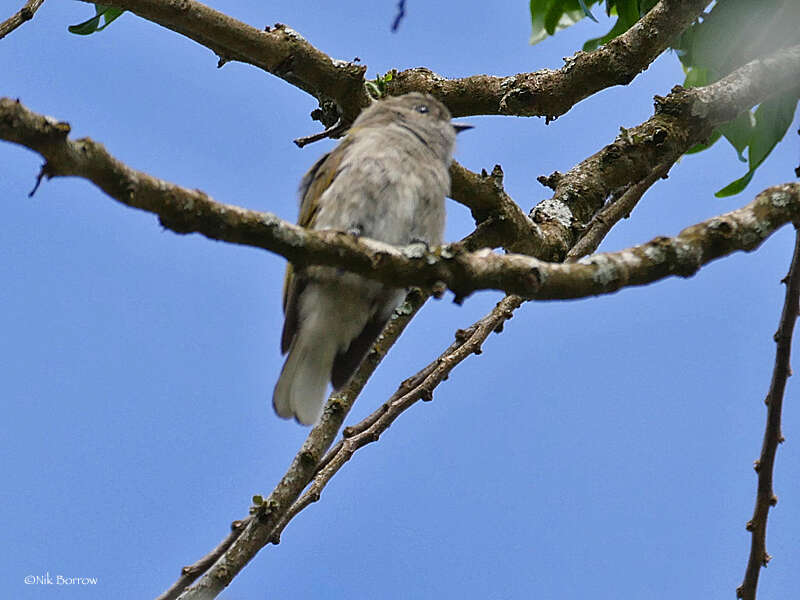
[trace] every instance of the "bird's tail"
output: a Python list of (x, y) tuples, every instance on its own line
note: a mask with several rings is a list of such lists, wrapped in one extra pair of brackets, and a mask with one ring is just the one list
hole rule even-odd
[(316, 423), (320, 416), (324, 405), (326, 390), (337, 348), (325, 336), (315, 335), (311, 327), (301, 328), (291, 346), (273, 393), (273, 407), (279, 416), (285, 418), (293, 417), (302, 424), (309, 425)]

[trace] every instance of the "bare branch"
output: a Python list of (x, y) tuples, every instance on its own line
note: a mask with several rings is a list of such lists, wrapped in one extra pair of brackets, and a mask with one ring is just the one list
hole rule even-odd
[[(531, 212), (532, 225), (511, 202), (499, 202), (505, 194), (496, 192), (496, 180), (485, 180), (481, 186), (479, 175), (465, 176), (466, 170), (453, 169), (453, 196), (484, 216), (478, 231), (465, 242), (466, 249), (501, 246), (548, 260), (561, 261), (592, 218), (614, 192), (644, 178), (661, 164), (672, 164), (693, 145), (707, 138), (715, 126), (734, 118), (743, 111), (796, 84), (800, 76), (800, 45), (751, 62), (710, 86), (686, 90), (677, 86), (666, 98), (656, 97), (656, 114), (641, 125), (625, 131), (615, 141), (562, 175), (539, 179), (556, 191), (553, 197), (542, 202)], [(162, 214), (164, 225), (183, 232), (198, 231), (213, 238), (243, 243), (248, 241), (219, 237), (221, 229), (226, 229), (229, 236), (238, 237), (231, 229), (232, 223), (212, 223), (218, 216), (209, 210), (206, 215), (212, 222), (204, 223), (191, 222), (177, 214), (186, 203), (196, 207), (208, 198), (200, 192), (193, 192), (181, 202), (182, 189), (160, 182), (161, 188), (149, 189), (151, 205), (161, 203), (165, 194), (173, 200), (172, 214), (165, 216), (155, 207), (134, 206)], [(214, 24), (221, 21), (240, 45), (248, 46), (237, 28), (240, 24), (199, 4), (203, 8), (183, 25), (199, 31), (214, 30)], [(133, 4), (167, 12), (180, 23), (184, 22), (174, 1), (162, 3), (151, 0), (130, 0)], [(261, 39), (262, 32), (250, 28), (260, 43), (280, 46), (280, 41), (270, 38), (268, 43)], [(123, 202), (128, 193), (123, 188), (117, 196), (94, 180), (109, 194)], [(5, 138), (37, 149), (18, 132), (19, 139)], [(59, 173), (52, 168), (55, 161), (51, 160), (49, 175), (81, 173)], [(187, 0), (178, 4), (191, 8), (198, 4)], [(143, 180), (145, 184), (159, 181), (150, 178)], [(290, 35), (280, 28), (280, 36)], [(309, 50), (303, 57), (317, 54)]]
[[(440, 98), (455, 116), (494, 114), (556, 117), (565, 113), (577, 102), (607, 87), (627, 84), (667, 48), (671, 40), (699, 16), (711, 0), (662, 0), (626, 33), (593, 52), (580, 52), (567, 60), (565, 66), (558, 70), (547, 69), (505, 77), (478, 75), (465, 78), (446, 79), (424, 68), (412, 69), (396, 73), (386, 88), (389, 94), (397, 95), (410, 91), (426, 91)], [(225, 61), (235, 60), (254, 65), (281, 78), (307, 92), (322, 102), (331, 97), (336, 102), (346, 123), (351, 123), (360, 110), (369, 103), (363, 86), (365, 67), (331, 58), (313, 46), (298, 33), (285, 25), (277, 25), (271, 31), (263, 32), (192, 0), (107, 0), (105, 4), (131, 11), (146, 19), (184, 35), (209, 48)], [(329, 128), (337, 118), (323, 120)]]
[[(470, 355), (480, 353), (483, 342), (492, 331), (499, 331), (504, 323), (523, 302), (521, 297), (509, 294), (485, 317), (466, 330), (457, 332), (455, 341), (445, 352), (414, 376), (403, 382), (398, 390), (386, 403), (360, 423), (345, 430), (343, 439), (327, 452), (312, 471), (313, 482), (301, 497), (299, 493), (305, 486), (293, 485), (292, 492), (298, 491), (289, 508), (285, 503), (268, 500), (260, 508), (264, 513), (264, 521), (253, 521), (252, 527), (255, 531), (240, 541), (241, 549), (234, 555), (227, 555), (208, 572), (197, 585), (188, 589), (182, 600), (211, 597), (223, 589), (266, 542), (278, 543), (283, 530), (293, 517), (320, 498), (321, 492), (333, 476), (353, 455), (358, 449), (377, 440), (399, 415), (419, 400), (430, 400), (435, 387), (445, 379), (454, 368)], [(707, 228), (715, 240), (711, 245), (719, 247), (734, 234), (731, 221), (751, 224), (755, 228), (743, 236), (749, 239), (761, 226), (760, 222), (769, 205), (800, 204), (800, 184), (788, 184), (765, 190), (747, 207), (686, 230), (674, 240), (656, 240), (653, 247), (642, 249), (640, 254), (655, 257), (665, 250), (663, 244), (673, 244), (688, 254), (696, 254), (688, 240), (699, 226)], [(273, 492), (273, 496), (284, 491), (287, 480), (297, 484), (297, 465), (313, 461), (314, 455), (305, 456), (302, 449), (287, 474)], [(339, 401), (334, 395), (325, 410), (323, 421), (331, 415), (340, 413)], [(307, 483), (309, 470), (303, 470), (301, 479)], [(592, 260), (608, 260), (608, 255), (597, 255)], [(343, 410), (347, 411), (352, 404), (345, 403)], [(679, 240), (682, 235), (688, 239)]]
[[(267, 498), (258, 506), (251, 509), (252, 516), (230, 547), (215, 563), (203, 577), (179, 596), (181, 600), (213, 598), (232, 581), (233, 577), (248, 563), (263, 546), (273, 540), (273, 533), (280, 519), (297, 499), (316, 473), (321, 459), (334, 440), (346, 416), (366, 382), (416, 313), (428, 298), (418, 290), (412, 290), (373, 346), (356, 373), (341, 391), (333, 393), (327, 403), (320, 421), (311, 431), (285, 474)], [(162, 596), (159, 600), (174, 600), (174, 596)], [(200, 576), (199, 572), (193, 573), (194, 577)], [(177, 589), (177, 583), (169, 589)]]
[[(437, 359), (401, 385), (400, 389), (390, 400), (361, 423), (345, 430), (345, 438), (325, 455), (355, 397), (373, 368), (372, 353), (352, 384), (356, 386), (354, 395), (349, 388), (343, 396), (334, 394), (325, 409), (321, 423), (312, 431), (284, 477), (267, 500), (257, 507), (257, 518), (250, 523), (230, 548), (197, 583), (180, 596), (181, 600), (212, 597), (221, 591), (265, 544), (278, 542), (283, 529), (294, 516), (316, 500), (329, 480), (350, 458), (357, 449), (377, 440), (398, 416), (418, 400), (431, 399), (434, 388), (445, 379), (452, 369), (471, 354), (480, 353), (482, 344), (490, 332), (498, 330), (524, 300), (518, 295), (509, 295), (488, 315), (468, 329), (457, 333), (456, 342)], [(673, 273), (685, 276), (693, 272), (693, 265), (725, 252), (734, 238), (754, 248), (771, 225), (771, 214), (788, 210), (794, 220), (800, 218), (800, 184), (786, 184), (765, 190), (748, 206), (687, 229), (675, 238), (660, 238), (644, 246), (612, 254), (596, 255), (583, 262), (570, 265), (550, 264), (554, 274), (579, 269), (589, 269), (584, 273), (571, 273), (587, 285), (614, 286), (624, 279), (629, 284), (643, 283), (637, 277), (654, 275), (676, 267), (688, 269)], [(379, 340), (377, 351), (378, 361), (385, 351), (385, 340)], [(313, 477), (315, 481), (301, 498), (301, 492)], [(397, 336), (390, 334), (389, 345)]]
[(482, 345), (492, 331), (500, 333), (504, 322), (512, 317), (514, 312), (524, 301), (519, 296), (509, 295), (499, 302), (491, 312), (468, 328), (457, 332), (455, 342), (438, 357), (418, 373), (401, 384), (397, 392), (378, 409), (359, 423), (345, 430), (343, 439), (327, 453), (322, 460), (312, 483), (278, 523), (274, 531), (272, 541), (277, 543), (284, 528), (298, 513), (319, 499), (322, 491), (330, 480), (352, 457), (357, 450), (379, 439), (380, 435), (404, 412), (420, 400), (429, 401), (433, 399), (433, 390), (448, 377), (453, 369), (471, 355), (481, 353)]
[(397, 95), (410, 91), (424, 91), (435, 95), (449, 107), (454, 116), (485, 115), (545, 116), (549, 121), (565, 113), (578, 102), (607, 87), (627, 84), (643, 71), (669, 46), (670, 42), (698, 17), (711, 0), (660, 0), (651, 11), (625, 33), (592, 52), (579, 52), (565, 60), (565, 66), (558, 70), (543, 69), (539, 71), (502, 77), (478, 75), (457, 79), (446, 79), (425, 68), (417, 68), (396, 73), (386, 87), (391, 95)]
[(778, 329), (774, 337), (777, 346), (772, 378), (765, 402), (767, 406), (767, 417), (761, 453), (755, 467), (758, 474), (758, 481), (756, 501), (752, 519), (747, 524), (747, 528), (751, 533), (751, 548), (743, 582), (737, 590), (737, 597), (746, 600), (755, 600), (758, 580), (761, 567), (766, 567), (771, 557), (766, 550), (766, 528), (769, 509), (778, 502), (773, 490), (773, 472), (777, 446), (785, 440), (781, 431), (781, 411), (787, 379), (791, 374), (790, 357), (792, 336), (800, 307), (800, 231), (797, 231), (794, 252), (788, 274), (783, 281), (786, 285), (785, 299)]
[(798, 217), (797, 185), (778, 186), (761, 195), (749, 206), (689, 228), (673, 239), (660, 238), (639, 247), (594, 257), (588, 261), (569, 265), (557, 264), (518, 254), (499, 255), (488, 250), (467, 252), (458, 243), (432, 251), (416, 246), (399, 249), (380, 242), (333, 231), (313, 231), (291, 224), (273, 215), (214, 202), (203, 193), (170, 184), (130, 168), (113, 158), (102, 146), (88, 139), (68, 140), (69, 125), (35, 114), (13, 100), (0, 99), (0, 138), (30, 146), (48, 159), (42, 170), (48, 176), (79, 175), (90, 180), (124, 204), (159, 214), (161, 223), (178, 233), (199, 232), (211, 238), (263, 248), (281, 255), (298, 265), (334, 265), (397, 286), (437, 287), (442, 281), (460, 299), (479, 289), (496, 289), (528, 298), (547, 299), (574, 298), (613, 292), (625, 286), (646, 284), (670, 275), (688, 276), (708, 262), (736, 250), (752, 250), (777, 228)]
[[(183, 189), (132, 170), (111, 158), (102, 147), (88, 140), (67, 141), (68, 125), (24, 111), (18, 112), (19, 103), (4, 100), (0, 104), (0, 136), (40, 151), (49, 161), (42, 170), (45, 176), (59, 175), (57, 162), (61, 159), (63, 167), (74, 168), (79, 164), (85, 172), (79, 174), (96, 183), (109, 194), (127, 204), (162, 214), (162, 221), (180, 232), (182, 225), (193, 223), (197, 214), (210, 220), (208, 235), (217, 239), (242, 238), (260, 238), (264, 233), (263, 215), (211, 202), (204, 194)], [(693, 90), (678, 89), (666, 99), (659, 99), (659, 113), (647, 123), (659, 125), (662, 118), (670, 128), (664, 135), (656, 128), (644, 142), (638, 135), (621, 136), (616, 143), (629, 162), (636, 163), (635, 153), (650, 144), (663, 145), (664, 138), (674, 134), (678, 142), (666, 148), (675, 152), (663, 152), (670, 158), (711, 127), (714, 122), (747, 102), (757, 103), (778, 90), (796, 67), (791, 49), (770, 58), (784, 60), (782, 73), (776, 68), (767, 69), (767, 79), (761, 78), (757, 69), (752, 70), (753, 82), (732, 77), (723, 91), (710, 86)], [(599, 153), (607, 152), (605, 161), (594, 162), (598, 155), (589, 159), (562, 177), (555, 185), (556, 194), (549, 207), (540, 205), (534, 215), (541, 222), (540, 229), (545, 238), (544, 251), (561, 244), (553, 242), (552, 232), (560, 233), (550, 216), (560, 217), (558, 211), (550, 212), (556, 202), (571, 201), (570, 187), (585, 183), (585, 176), (593, 174), (598, 187), (585, 186), (590, 200), (607, 195), (622, 182), (629, 185), (632, 173), (624, 174), (625, 164), (616, 164), (617, 157), (609, 147)], [(314, 469), (307, 469), (307, 463), (331, 444), (313, 433), (293, 463), (290, 471), (294, 482), (282, 482), (271, 497), (279, 503), (267, 501), (261, 509), (263, 514), (277, 514), (267, 519), (267, 524), (276, 522), (283, 510), (287, 510), (305, 486), (300, 484), (305, 476), (312, 477)], [(227, 572), (231, 556), (234, 565), (244, 565), (252, 556), (239, 555), (228, 554), (217, 567)], [(575, 215), (593, 215), (590, 201), (566, 221), (565, 230), (581, 222)], [(483, 198), (492, 210), (503, 210), (502, 196), (489, 194)], [(724, 238), (729, 223), (721, 222), (709, 229)], [(775, 200), (779, 204), (792, 204), (779, 189)], [(641, 247), (654, 255), (658, 253), (659, 239), (652, 248)], [(273, 536), (257, 534), (253, 539), (268, 541)], [(335, 400), (325, 413), (336, 412), (338, 405)], [(654, 151), (643, 163), (653, 158), (665, 158)], [(300, 486), (295, 497), (285, 491), (293, 491), (295, 483)], [(592, 171), (594, 165), (606, 166), (606, 171)], [(723, 107), (707, 105), (711, 101), (726, 103)], [(605, 175), (614, 180), (615, 185), (608, 185)], [(285, 233), (284, 224), (280, 222), (275, 225)], [(151, 208), (139, 206), (139, 202), (152, 204)], [(86, 158), (93, 150), (97, 150), (97, 156)], [(587, 266), (580, 263), (561, 268)], [(235, 243), (249, 243), (237, 239)], [(574, 203), (580, 208), (580, 199)]]
[(566, 255), (565, 262), (574, 262), (583, 256), (587, 256), (595, 252), (604, 238), (618, 221), (628, 217), (646, 191), (659, 179), (665, 178), (673, 163), (667, 163), (662, 165), (642, 180), (629, 186), (621, 197), (609, 204), (594, 216), (584, 234)]
[(463, 247), (468, 250), (503, 247), (509, 251), (536, 256), (543, 254), (546, 243), (539, 228), (506, 193), (503, 187), (503, 172), (501, 166), (496, 164), (490, 175), (484, 170), (479, 174), (473, 173), (454, 161), (450, 168), (451, 182), (451, 197), (458, 202), (470, 208), (478, 228), (463, 241)]
[(4, 21), (0, 23), (0, 39), (1, 39), (19, 27), (24, 23), (32, 19), (34, 15), (39, 8), (43, 4), (44, 0), (27, 0), (26, 4), (16, 13)]
[(655, 97), (655, 115), (640, 125), (623, 131), (615, 141), (563, 174), (557, 173), (550, 177), (540, 177), (540, 182), (555, 189), (554, 196), (533, 208), (531, 217), (540, 227), (551, 253), (538, 257), (556, 261), (561, 261), (580, 235), (584, 227), (615, 192), (645, 178), (662, 165), (671, 165), (695, 144), (708, 138), (714, 127), (731, 120), (744, 111), (778, 93), (795, 87), (800, 79), (800, 46), (794, 46), (750, 62), (709, 86), (687, 89), (676, 86), (667, 97)]
[(321, 132), (307, 136), (301, 137), (293, 140), (296, 145), (301, 148), (311, 143), (328, 138), (337, 138), (344, 134), (349, 127), (349, 124), (344, 123), (340, 116), (335, 123)]
[(158, 600), (173, 600), (178, 597), (183, 590), (211, 567), (224, 553), (240, 535), (244, 528), (253, 517), (250, 516), (242, 520), (234, 521), (231, 525), (231, 532), (217, 547), (202, 558), (191, 565), (183, 567), (181, 571), (181, 577), (167, 590), (155, 599)]

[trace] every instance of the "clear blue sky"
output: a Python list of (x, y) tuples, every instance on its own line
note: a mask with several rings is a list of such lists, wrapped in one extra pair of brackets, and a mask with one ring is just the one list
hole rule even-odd
[[(675, 279), (597, 299), (528, 304), (437, 390), (434, 402), (418, 405), (401, 417), (379, 443), (363, 450), (335, 477), (318, 502), (289, 525), (279, 546), (265, 548), (221, 597), (229, 599), (444, 598), (687, 598), (732, 599), (746, 564), (756, 480), (751, 466), (760, 448), (776, 329), (793, 238), (786, 227), (754, 254), (738, 254), (707, 267), (690, 280)], [(122, 207), (82, 180), (45, 181), (34, 198), (28, 199), (41, 160), (26, 149), (1, 143), (0, 189), (5, 217), (0, 232), (0, 376), (3, 400), (1, 580), (6, 598), (154, 598), (226, 534), (230, 522), (245, 515), (252, 495), (271, 491), (308, 430), (275, 417), (268, 401), (279, 369), (280, 291), (284, 260), (269, 253), (164, 231), (154, 216)], [(67, 34), (66, 26), (89, 18), (91, 5), (49, 0), (34, 19), (0, 43), (3, 94), (71, 123), (75, 137), (90, 136), (133, 167), (210, 194), (217, 200), (296, 218), (296, 182), (331, 142), (297, 149), (290, 140), (319, 130), (307, 115), (316, 106), (308, 95), (254, 68), (231, 62), (219, 71), (212, 52), (131, 14), (88, 39)], [(557, 66), (585, 40), (608, 30), (589, 21), (531, 48), (527, 2), (411, 2), (399, 34), (389, 33), (396, 2), (228, 2), (213, 6), (253, 25), (288, 24), (335, 58), (361, 58), (371, 74), (423, 65), (443, 75), (506, 74)], [(652, 95), (665, 93), (682, 78), (678, 61), (667, 54), (629, 87), (604, 90), (546, 127), (543, 119), (470, 118), (476, 129), (460, 137), (457, 158), (472, 170), (503, 165), (507, 190), (526, 211), (548, 195), (535, 176), (569, 168), (652, 114)], [(682, 160), (602, 246), (609, 251), (649, 240), (742, 205), (769, 184), (790, 181), (799, 159), (797, 122), (742, 195), (722, 200), (712, 194), (746, 170), (726, 144)], [(800, 559), (800, 423), (795, 380), (789, 383), (775, 487), (780, 501), (769, 517), (768, 549), (775, 558), (760, 579), (763, 598), (787, 598), (796, 593)], [(366, 388), (349, 421), (366, 415), (450, 342), (453, 332), (483, 315), (500, 295), (480, 292), (458, 307), (447, 298), (427, 305)], [(26, 575), (99, 578), (93, 587), (25, 585)], [(450, 202), (447, 239), (456, 240), (470, 230), (469, 211)], [(5, 2), (3, 19), (23, 2)]]

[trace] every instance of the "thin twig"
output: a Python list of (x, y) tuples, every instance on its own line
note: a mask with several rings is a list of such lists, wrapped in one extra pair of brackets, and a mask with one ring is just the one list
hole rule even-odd
[(173, 600), (179, 596), (187, 586), (211, 567), (216, 561), (231, 545), (239, 536), (252, 517), (249, 516), (244, 519), (235, 521), (231, 525), (231, 532), (217, 547), (202, 558), (191, 565), (183, 567), (181, 571), (181, 577), (167, 590), (154, 600)]
[(397, 6), (397, 12), (395, 18), (391, 27), (391, 32), (396, 33), (399, 29), (400, 24), (406, 14), (405, 7), (406, 9), (406, 4), (405, 0), (399, 0)]
[(773, 474), (775, 458), (778, 445), (784, 441), (781, 429), (781, 415), (784, 393), (788, 377), (791, 375), (790, 358), (792, 336), (800, 306), (800, 231), (797, 231), (794, 252), (788, 274), (783, 281), (786, 285), (785, 299), (778, 329), (773, 338), (777, 344), (774, 367), (769, 389), (765, 402), (767, 406), (767, 415), (766, 424), (760, 457), (754, 466), (758, 476), (757, 494), (753, 516), (747, 524), (747, 528), (751, 533), (751, 548), (743, 582), (736, 591), (737, 597), (746, 600), (755, 600), (758, 580), (761, 567), (766, 567), (771, 558), (766, 549), (766, 529), (769, 509), (778, 502), (773, 490)]
[(349, 127), (351, 123), (345, 123), (341, 116), (331, 127), (327, 128), (321, 132), (307, 136), (298, 138), (292, 141), (301, 148), (308, 144), (328, 138), (332, 138), (334, 139), (341, 136)]
[(574, 262), (584, 256), (592, 254), (599, 246), (613, 226), (623, 218), (628, 217), (646, 191), (659, 179), (666, 178), (669, 170), (675, 162), (670, 160), (660, 165), (642, 180), (631, 185), (617, 200), (610, 203), (593, 217), (584, 234), (566, 255), (565, 262)]
[(28, 0), (24, 6), (16, 13), (1, 23), (0, 24), (0, 39), (1, 39), (19, 27), (24, 23), (30, 20), (45, 0)]

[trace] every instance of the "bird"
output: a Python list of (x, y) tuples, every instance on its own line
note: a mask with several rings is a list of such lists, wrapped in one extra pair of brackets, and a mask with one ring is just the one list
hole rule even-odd
[[(472, 126), (452, 123), (450, 111), (431, 95), (415, 92), (376, 101), (360, 113), (346, 135), (334, 149), (320, 158), (301, 179), (299, 225), (314, 230), (337, 230), (399, 246), (420, 243), (430, 247), (442, 244), (445, 221), (445, 199), (450, 187), (449, 171), (457, 133)], [(390, 286), (332, 266), (312, 266), (297, 268), (288, 263), (283, 291), (284, 323), (281, 338), (281, 353), (287, 355), (273, 392), (273, 406), (278, 417), (293, 418), (302, 425), (313, 425), (319, 420), (324, 406), (328, 381), (336, 391), (347, 383), (405, 296), (406, 289)]]

